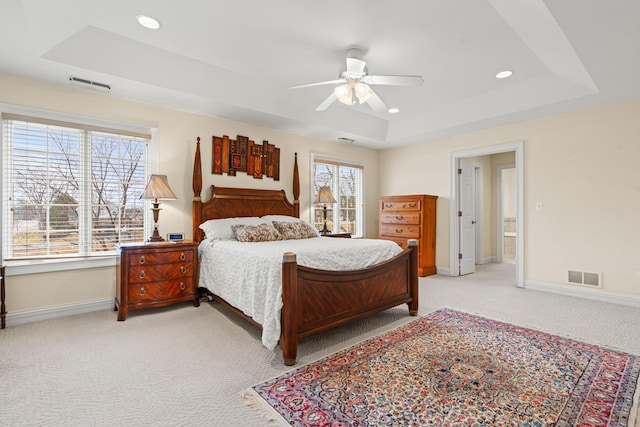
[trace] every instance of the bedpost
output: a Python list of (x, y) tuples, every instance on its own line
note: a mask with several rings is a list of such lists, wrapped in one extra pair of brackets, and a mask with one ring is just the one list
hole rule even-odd
[(292, 252), (286, 252), (283, 256), (282, 279), (282, 296), (283, 304), (281, 314), (281, 329), (280, 346), (282, 351), (284, 362), (286, 366), (291, 366), (295, 364), (297, 355), (297, 319), (296, 312), (298, 304), (297, 297), (297, 267), (296, 254)]
[(297, 152), (295, 152), (294, 155), (293, 183), (293, 191), (295, 214), (296, 217), (300, 217), (300, 209), (299, 202), (300, 188), (299, 177), (297, 157)]
[(202, 232), (199, 228), (202, 218), (201, 219), (202, 213), (201, 206), (202, 202), (201, 198), (202, 182), (201, 153), (200, 155), (200, 137), (197, 137), (197, 142), (193, 169), (192, 186), (193, 190), (192, 213), (192, 224), (193, 240), (199, 243), (202, 239)]
[(408, 304), (410, 315), (417, 316), (418, 312), (419, 295), (418, 262), (418, 241), (415, 239), (408, 239), (408, 247), (412, 249), (410, 260), (409, 273), (410, 275), (409, 292), (412, 299)]

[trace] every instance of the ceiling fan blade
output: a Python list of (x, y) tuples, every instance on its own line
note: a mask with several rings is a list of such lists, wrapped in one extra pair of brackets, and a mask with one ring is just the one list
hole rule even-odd
[(330, 105), (338, 99), (334, 92), (333, 92), (317, 107), (316, 107), (315, 111), (323, 111), (327, 109)]
[(361, 76), (364, 72), (365, 66), (366, 66), (366, 62), (360, 59), (356, 58), (350, 58), (346, 58), (347, 68), (347, 73), (353, 75)]
[(289, 87), (288, 89), (296, 89), (310, 87), (325, 85), (334, 84), (339, 84), (344, 83), (347, 81), (344, 79), (337, 79), (335, 80), (334, 80), (319, 82), (307, 84), (298, 85)]
[(388, 112), (388, 108), (384, 102), (379, 98), (375, 92), (372, 92), (371, 96), (366, 101), (373, 110), (379, 113), (386, 113)]
[(368, 75), (363, 77), (362, 81), (368, 84), (373, 85), (386, 85), (409, 86), (421, 86), (425, 80), (420, 76), (404, 75), (382, 76), (372, 75)]

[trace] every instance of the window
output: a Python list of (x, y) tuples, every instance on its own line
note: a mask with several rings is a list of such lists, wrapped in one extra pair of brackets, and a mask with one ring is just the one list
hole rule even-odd
[(145, 187), (147, 148), (150, 139), (149, 135), (94, 126), (3, 113), (3, 165), (2, 200), (3, 258), (7, 260), (82, 257), (114, 253), (116, 243), (144, 240), (144, 201), (139, 199)]
[[(313, 157), (313, 176), (312, 177), (313, 193), (312, 203), (316, 198), (320, 187), (325, 186), (329, 187), (336, 202), (335, 204), (327, 204), (327, 228), (334, 233), (350, 232), (354, 237), (363, 237), (364, 231), (364, 167), (360, 165), (317, 157)], [(323, 205), (314, 205), (312, 209), (314, 224), (320, 231), (323, 227), (324, 222), (323, 215)]]

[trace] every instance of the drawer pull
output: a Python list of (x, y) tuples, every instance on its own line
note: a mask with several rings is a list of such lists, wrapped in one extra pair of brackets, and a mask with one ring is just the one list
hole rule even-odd
[(143, 255), (141, 256), (140, 256), (139, 260), (139, 264), (145, 264), (145, 256)]
[(393, 206), (393, 203), (387, 203), (386, 202), (385, 207), (390, 208), (394, 207)]
[(184, 266), (181, 266), (180, 269), (181, 273), (184, 274), (185, 274), (187, 270), (186, 269)]
[(397, 216), (394, 218), (397, 220), (402, 220), (404, 217), (401, 215)]
[(141, 270), (139, 274), (139, 278), (142, 279), (144, 279), (146, 275), (145, 276), (145, 271), (143, 270)]
[(403, 229), (395, 229), (395, 232), (398, 233), (402, 233), (403, 231)]
[(407, 205), (403, 205), (403, 207), (407, 207), (408, 206), (410, 208), (414, 208), (418, 205), (415, 203), (410, 203)]
[(184, 283), (182, 282), (181, 281), (179, 288), (180, 286), (180, 290), (183, 291), (184, 291), (186, 287)]
[(141, 287), (139, 293), (142, 297), (143, 296), (146, 294), (145, 288), (144, 290), (144, 287)]
[(183, 261), (186, 259), (185, 253), (183, 251), (180, 255), (180, 260)]

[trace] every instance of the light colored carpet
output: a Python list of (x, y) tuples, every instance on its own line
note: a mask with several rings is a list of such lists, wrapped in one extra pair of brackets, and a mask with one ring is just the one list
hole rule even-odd
[[(186, 303), (160, 309), (131, 312), (125, 322), (116, 322), (116, 312), (104, 311), (9, 327), (0, 332), (0, 426), (53, 425), (77, 426), (96, 425), (174, 426), (183, 425), (212, 426), (257, 426), (265, 424), (259, 413), (246, 405), (240, 397), (241, 390), (291, 369), (284, 366), (278, 350), (271, 352), (261, 346), (258, 330), (238, 319), (221, 306), (203, 303), (198, 309)], [(477, 273), (462, 277), (434, 276), (420, 279), (420, 314), (448, 307), (640, 355), (640, 309), (515, 288), (514, 265), (491, 264), (479, 267)], [(298, 366), (307, 363), (412, 320), (404, 305), (369, 318), (304, 340), (299, 347)]]

